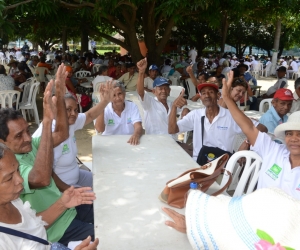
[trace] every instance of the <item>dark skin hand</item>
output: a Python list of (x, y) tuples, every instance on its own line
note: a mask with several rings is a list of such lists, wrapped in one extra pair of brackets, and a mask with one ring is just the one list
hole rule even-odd
[(182, 233), (186, 233), (186, 227), (185, 216), (178, 213), (172, 209), (164, 207), (162, 207), (162, 210), (174, 221), (170, 221), (168, 220), (164, 223), (168, 226), (173, 228)]

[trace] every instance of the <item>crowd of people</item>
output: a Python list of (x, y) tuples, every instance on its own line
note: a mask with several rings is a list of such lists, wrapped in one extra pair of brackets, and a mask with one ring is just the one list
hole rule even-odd
[[(217, 157), (217, 153), (208, 151), (215, 148), (230, 155), (234, 153), (233, 147), (235, 135), (243, 133), (248, 137), (240, 148), (257, 152), (263, 159), (257, 189), (277, 187), (295, 199), (300, 201), (300, 167), (300, 78), (295, 80), (295, 93), (286, 88), (289, 69), (281, 63), (277, 69), (278, 81), (267, 91), (266, 96), (256, 97), (251, 90), (249, 81), (255, 84), (256, 80), (249, 71), (255, 68), (257, 57), (245, 58), (240, 61), (236, 56), (202, 59), (198, 57), (196, 50), (192, 47), (186, 61), (181, 58), (177, 63), (167, 58), (161, 68), (154, 64), (149, 66), (146, 58), (134, 64), (129, 56), (120, 57), (113, 53), (104, 58), (91, 52), (82, 57), (66, 54), (60, 55), (53, 53), (34, 55), (26, 61), (8, 63), (14, 75), (24, 75), (29, 72), (24, 65), (35, 68), (42, 66), (54, 71), (57, 77), (44, 86), (43, 111), (43, 122), (31, 137), (29, 130), (29, 126), (19, 112), (13, 109), (0, 109), (0, 170), (1, 190), (0, 194), (1, 226), (22, 230), (19, 225), (22, 217), (26, 219), (29, 225), (32, 221), (38, 221), (34, 229), (26, 227), (25, 233), (34, 234), (41, 238), (66, 245), (71, 241), (83, 240), (77, 249), (95, 249), (98, 243), (94, 233), (94, 218), (92, 202), (95, 198), (92, 188), (93, 178), (91, 172), (79, 169), (76, 159), (77, 151), (75, 131), (81, 129), (87, 124), (94, 122), (95, 130), (104, 136), (123, 134), (131, 135), (128, 143), (134, 146), (142, 142), (143, 126), (146, 134), (158, 135), (163, 134), (172, 136), (177, 141), (177, 133), (193, 131), (193, 159), (201, 164)], [(77, 79), (72, 75), (79, 70), (91, 71), (95, 78), (93, 82), (94, 87), (99, 77), (109, 81), (105, 84), (101, 84), (99, 91), (100, 98), (98, 104), (80, 114), (76, 94), (83, 79)], [(170, 94), (171, 77), (175, 77), (183, 86), (186, 79), (190, 78), (198, 92), (191, 101), (201, 101), (205, 108), (190, 111), (185, 106), (187, 102), (184, 91), (172, 102), (167, 98)], [(237, 103), (257, 110), (259, 101), (264, 98), (273, 98), (271, 108), (257, 121), (249, 119), (238, 107)], [(8, 244), (13, 249), (21, 249), (26, 246), (40, 246), (35, 242), (1, 234), (0, 241), (2, 245)], [(144, 113), (144, 125), (137, 104), (125, 100), (126, 91), (136, 91)], [(4, 66), (0, 65), (0, 85), (7, 82), (14, 88), (24, 81), (19, 78), (8, 81)], [(267, 132), (274, 134), (281, 142), (273, 141)], [(102, 64), (95, 73), (93, 68), (95, 64)], [(265, 58), (264, 64), (266, 68), (270, 59)], [(55, 85), (55, 97), (50, 96)], [(207, 157), (209, 153), (214, 153), (215, 157)], [(23, 213), (30, 213), (29, 217), (23, 217)], [(169, 210), (164, 210), (169, 214), (174, 213)], [(176, 228), (176, 224), (167, 223)], [(178, 218), (176, 214), (171, 218)], [(90, 240), (95, 242), (89, 245)], [(10, 209), (14, 214), (9, 214)], [(35, 216), (41, 216), (42, 220)]]

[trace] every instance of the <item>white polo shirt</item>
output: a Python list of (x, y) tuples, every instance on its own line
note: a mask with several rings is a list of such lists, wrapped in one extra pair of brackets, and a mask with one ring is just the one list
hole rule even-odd
[(204, 133), (203, 144), (210, 147), (218, 147), (226, 151), (233, 152), (234, 140), (236, 134), (242, 133), (242, 131), (236, 123), (227, 109), (220, 107), (219, 114), (214, 118), (211, 124), (206, 116), (206, 108), (196, 109), (187, 114), (185, 117), (177, 122), (178, 127), (180, 132), (193, 131), (193, 159), (197, 160), (198, 155), (202, 146), (202, 140), (201, 117), (205, 115), (204, 124)]
[(290, 112), (291, 113), (295, 112), (296, 111), (300, 111), (300, 98), (295, 91), (293, 94), (294, 102), (293, 100), (292, 106)]
[(154, 80), (152, 78), (148, 77), (147, 76), (144, 80), (144, 87), (149, 89), (152, 90), (153, 88), (153, 84)]
[[(53, 149), (54, 151), (54, 159), (53, 168), (55, 172), (59, 177), (62, 181), (69, 185), (74, 185), (78, 182), (79, 178), (79, 169), (76, 158), (77, 154), (77, 147), (76, 142), (75, 131), (83, 128), (86, 120), (86, 115), (83, 113), (79, 113), (77, 118), (75, 124), (69, 126), (69, 138)], [(32, 136), (34, 137), (38, 137), (42, 135), (42, 123)], [(52, 131), (56, 130), (55, 129), (55, 120), (53, 120), (52, 125)]]
[(259, 176), (257, 189), (262, 188), (277, 187), (281, 189), (296, 199), (300, 200), (300, 165), (292, 169), (289, 158), (290, 154), (289, 150), (287, 149), (286, 145), (277, 143), (272, 141), (271, 137), (264, 133), (259, 132), (259, 133), (254, 146), (250, 148), (261, 156), (263, 160)]
[(144, 100), (141, 99), (140, 96), (138, 97), (144, 110), (144, 125), (146, 134), (169, 134), (168, 132), (168, 128), (169, 116), (172, 106), (172, 102), (168, 101), (167, 99), (167, 104), (169, 108), (168, 113), (165, 107), (162, 103), (158, 101), (157, 97), (153, 97), (149, 95), (145, 90), (144, 92)]
[(125, 107), (122, 113), (121, 112), (121, 117), (117, 115), (114, 111), (112, 107), (112, 103), (109, 103), (105, 109), (104, 114), (105, 131), (101, 134), (104, 135), (132, 135), (134, 131), (134, 127), (133, 125), (137, 122), (142, 122), (137, 105), (132, 102), (128, 101), (125, 101)]

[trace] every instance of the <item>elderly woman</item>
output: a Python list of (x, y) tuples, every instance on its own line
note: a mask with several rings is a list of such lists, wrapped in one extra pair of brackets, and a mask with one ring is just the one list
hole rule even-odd
[[(103, 113), (100, 114), (95, 121), (95, 129), (103, 135), (132, 135), (128, 141), (131, 145), (135, 145), (139, 144), (139, 141), (142, 134), (142, 130), (141, 119), (137, 105), (131, 102), (125, 100), (125, 88), (121, 83), (116, 83), (114, 87), (114, 94), (110, 103), (106, 107)], [(102, 99), (102, 97), (99, 98)]]
[[(23, 181), (19, 171), (19, 164), (13, 152), (3, 144), (0, 142), (0, 226), (4, 228), (0, 229), (0, 249), (49, 249), (48, 246), (38, 242), (33, 239), (28, 239), (24, 238), (20, 235), (8, 234), (7, 230), (11, 229), (28, 234), (33, 235), (43, 240), (47, 240), (46, 228), (50, 227), (55, 220), (69, 208), (83, 204), (91, 204), (95, 197), (94, 193), (89, 191), (92, 189), (87, 187), (75, 189), (71, 187), (62, 194), (61, 198), (46, 210), (36, 214), (28, 202), (23, 203), (19, 197), (23, 190)], [(83, 249), (95, 249), (98, 244), (98, 240), (97, 238), (93, 244), (89, 245), (90, 237), (75, 248), (76, 250)]]
[(257, 188), (277, 187), (283, 190), (288, 194), (299, 200), (300, 200), (300, 111), (295, 112), (289, 116), (288, 121), (277, 126), (274, 132), (276, 137), (285, 141), (285, 145), (279, 144), (273, 141), (269, 135), (265, 133), (261, 133), (244, 113), (240, 111), (230, 96), (230, 91), (233, 80), (233, 73), (230, 71), (228, 81), (223, 81), (223, 98), (232, 116), (247, 137), (250, 145), (252, 145), (252, 150), (259, 154), (263, 159), (258, 182)]
[[(104, 112), (104, 109), (113, 97), (113, 83), (111, 82), (106, 84), (101, 85), (100, 89), (101, 97), (101, 101), (95, 106), (84, 113), (79, 113), (77, 101), (73, 95), (69, 94), (65, 94), (65, 102), (68, 121), (69, 127), (69, 138), (63, 142), (54, 149), (54, 163), (53, 168), (55, 172), (62, 182), (56, 182), (56, 184), (61, 191), (63, 191), (71, 185), (78, 186), (82, 186), (93, 187), (93, 180), (92, 173), (88, 171), (79, 169), (78, 164), (76, 160), (77, 152), (78, 152), (77, 148), (75, 135), (75, 131), (82, 129), (86, 125), (90, 123), (95, 119), (102, 113)], [(33, 135), (33, 137), (39, 137), (42, 132), (42, 124), (38, 129)], [(53, 122), (52, 127), (53, 131), (55, 128), (55, 122)]]

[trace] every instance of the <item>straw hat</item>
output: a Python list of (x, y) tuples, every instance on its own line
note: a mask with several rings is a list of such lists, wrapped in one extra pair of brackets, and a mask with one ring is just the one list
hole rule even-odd
[(276, 127), (275, 131), (274, 132), (275, 136), (281, 139), (284, 139), (285, 137), (285, 131), (292, 130), (300, 130), (300, 111), (295, 111), (297, 112), (292, 113), (288, 118), (287, 122), (283, 123)]
[(300, 201), (289, 196), (281, 190), (276, 188), (269, 188), (267, 189), (260, 189), (248, 195), (241, 197), (231, 197), (220, 195), (216, 197), (210, 196), (200, 191), (194, 190), (190, 191), (188, 198), (185, 212), (186, 216), (187, 235), (193, 249), (220, 249), (224, 250), (243, 249), (255, 249), (254, 246), (260, 239), (257, 234), (257, 230), (264, 231), (273, 238), (275, 243), (280, 243), (281, 246), (287, 246), (296, 249), (300, 249), (300, 242), (299, 238), (300, 232)]

